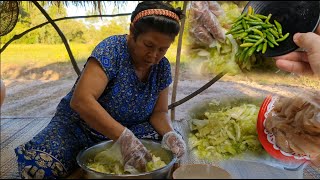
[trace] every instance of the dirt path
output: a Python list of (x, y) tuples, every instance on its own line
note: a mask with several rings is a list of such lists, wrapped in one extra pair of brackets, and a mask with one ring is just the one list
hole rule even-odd
[[(49, 117), (53, 116), (55, 109), (62, 97), (68, 93), (73, 85), (77, 75), (75, 74), (66, 79), (54, 80), (45, 80), (37, 79), (33, 80), (25, 79), (5, 79), (4, 81), (6, 85), (6, 98), (1, 111), (1, 116), (4, 117), (19, 117), (23, 116), (42, 117)], [(270, 93), (289, 94), (303, 88), (294, 86), (280, 85), (263, 85), (248, 81), (239, 81), (237, 82), (226, 80), (222, 78), (206, 90), (185, 103), (177, 107), (175, 112), (177, 120), (183, 118), (190, 108), (205, 100), (214, 99), (218, 100), (222, 98), (232, 98), (240, 96), (260, 97), (264, 97)], [(186, 70), (182, 70), (179, 76), (179, 79), (176, 99), (179, 100), (195, 91), (209, 81), (213, 77), (205, 77), (194, 74)], [(171, 102), (172, 84), (170, 85), (169, 103)]]

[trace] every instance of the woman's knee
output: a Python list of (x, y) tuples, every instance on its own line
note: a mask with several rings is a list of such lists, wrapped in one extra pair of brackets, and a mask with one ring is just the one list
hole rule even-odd
[(84, 145), (88, 143), (86, 139), (75, 135), (77, 131), (76, 129), (77, 127), (71, 124), (62, 124), (58, 122), (51, 121), (47, 127), (45, 128), (28, 142), (22, 145), (18, 146), (15, 150), (16, 155), (18, 158), (18, 164), (19, 172), (22, 178), (32, 178), (30, 177), (39, 178), (58, 178), (65, 177), (72, 171), (77, 167), (76, 158), (78, 152), (83, 149)]
[(17, 155), (18, 169), (19, 173), (21, 177), (22, 178), (27, 179), (31, 178), (40, 179), (53, 179), (66, 177), (69, 174), (67, 170), (63, 164), (57, 159), (50, 154), (43, 151), (32, 149), (28, 150), (27, 151), (23, 145), (21, 145), (15, 149), (16, 157)]

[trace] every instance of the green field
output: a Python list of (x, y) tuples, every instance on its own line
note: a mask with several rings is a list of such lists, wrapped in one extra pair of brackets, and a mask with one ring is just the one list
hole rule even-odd
[[(1, 55), (1, 78), (5, 79), (20, 78), (35, 79), (40, 78), (43, 76), (47, 76), (48, 72), (52, 74), (54, 73), (59, 74), (56, 78), (67, 78), (75, 74), (68, 54), (64, 44), (51, 45), (45, 44), (10, 44)], [(320, 82), (316, 79), (311, 78), (294, 76), (289, 73), (281, 72), (276, 72), (276, 70), (267, 67), (264, 69), (256, 70), (247, 73), (234, 76), (227, 76), (223, 77), (223, 80), (230, 81), (249, 81), (256, 82), (260, 84), (283, 84), (309, 87), (319, 89), (320, 87)], [(85, 44), (72, 44), (71, 42), (70, 47), (80, 69), (82, 69), (84, 63), (96, 45), (96, 44), (89, 45)], [(177, 47), (175, 42), (168, 51), (166, 56), (174, 67), (175, 64)], [(182, 49), (181, 58), (181, 69), (186, 68), (190, 59), (184, 49)]]
[[(49, 64), (63, 62), (70, 62), (70, 59), (64, 44), (51, 45), (47, 44), (10, 44), (1, 55), (1, 65), (14, 65), (18, 64), (22, 65), (31, 64), (44, 66)], [(71, 52), (72, 50), (73, 55), (77, 62), (82, 62), (86, 60), (96, 45), (97, 44), (70, 44)], [(166, 57), (173, 63), (176, 61), (176, 53), (177, 49), (176, 44), (173, 44), (167, 53)], [(186, 61), (186, 56), (182, 53), (181, 61)]]
[[(75, 75), (70, 58), (64, 44), (57, 44), (53, 45), (49, 44), (10, 44), (1, 55), (1, 78), (6, 79), (24, 78), (29, 79), (38, 79), (45, 75), (47, 80), (47, 74), (56, 74), (54, 79), (67, 78), (71, 76)], [(80, 70), (83, 68), (83, 65), (97, 44), (77, 44), (71, 43), (70, 48)], [(166, 56), (173, 65), (176, 61), (177, 46), (175, 41), (167, 52)], [(184, 63), (188, 61), (186, 54), (182, 49), (181, 58), (181, 63)]]

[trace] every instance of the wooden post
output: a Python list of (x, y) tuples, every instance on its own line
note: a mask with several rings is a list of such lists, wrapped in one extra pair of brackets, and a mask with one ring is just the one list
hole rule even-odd
[[(171, 103), (174, 103), (176, 100), (176, 93), (178, 82), (179, 73), (180, 61), (181, 52), (182, 44), (182, 40), (184, 29), (186, 17), (186, 11), (187, 7), (188, 1), (184, 1), (183, 6), (183, 13), (185, 16), (185, 18), (182, 19), (181, 24), (181, 28), (180, 30), (178, 43), (177, 50), (176, 62), (175, 71), (173, 86), (172, 95)], [(171, 120), (174, 120), (175, 118), (175, 108), (172, 108), (171, 111)]]

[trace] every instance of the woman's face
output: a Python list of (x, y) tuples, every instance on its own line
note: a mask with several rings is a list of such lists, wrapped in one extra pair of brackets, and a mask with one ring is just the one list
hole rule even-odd
[(158, 32), (152, 31), (148, 31), (148, 32), (138, 35), (139, 36), (135, 40), (131, 32), (131, 35), (129, 35), (128, 42), (129, 47), (132, 58), (136, 67), (144, 68), (148, 68), (155, 64), (158, 64), (162, 58), (163, 58), (171, 44), (174, 40), (171, 36)]

